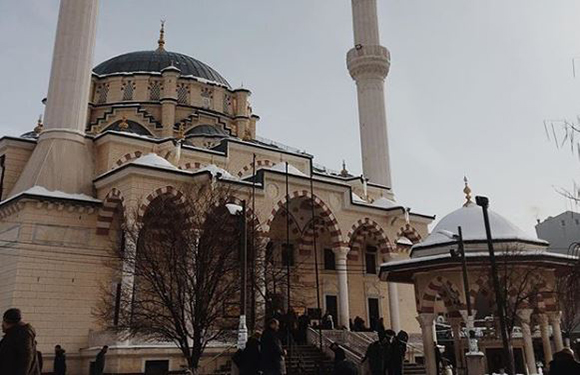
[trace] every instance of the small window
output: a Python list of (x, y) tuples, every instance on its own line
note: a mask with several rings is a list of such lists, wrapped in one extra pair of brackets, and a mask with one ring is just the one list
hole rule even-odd
[(167, 360), (149, 360), (145, 361), (145, 375), (165, 375), (168, 373), (169, 369), (169, 361)]
[(561, 225), (563, 226), (567, 225), (566, 224), (565, 220), (561, 220)]
[(295, 264), (294, 247), (292, 244), (288, 245), (284, 244), (282, 247), (282, 265), (285, 267), (290, 266), (294, 266)]
[(324, 249), (324, 269), (327, 270), (336, 270), (336, 265), (335, 256), (334, 252), (330, 249), (326, 248), (328, 249)]
[(162, 89), (161, 82), (159, 81), (152, 81), (149, 87), (150, 93), (150, 100), (156, 101), (160, 100), (161, 96)]
[(127, 81), (123, 86), (122, 91), (123, 89), (123, 101), (129, 101), (133, 100), (134, 88), (135, 90), (134, 83), (131, 81)]
[(187, 85), (185, 84), (180, 84), (177, 88), (177, 93), (178, 103), (187, 105), (189, 102), (189, 89)]
[(580, 225), (580, 220), (579, 219), (575, 219), (575, 221), (576, 225)]
[(369, 274), (377, 274), (377, 251), (376, 247), (370, 246), (369, 245), (366, 249), (365, 256), (365, 263), (366, 273)]

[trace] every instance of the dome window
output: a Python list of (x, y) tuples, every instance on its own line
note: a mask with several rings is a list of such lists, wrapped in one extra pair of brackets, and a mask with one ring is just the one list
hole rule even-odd
[(213, 90), (209, 88), (202, 88), (201, 94), (202, 100), (202, 107), (208, 109), (212, 108), (213, 98)]
[(150, 100), (154, 101), (158, 101), (161, 99), (161, 95), (162, 87), (161, 82), (157, 80), (150, 82), (149, 89), (149, 94)]
[(96, 96), (96, 100), (97, 104), (103, 104), (107, 102), (107, 100), (109, 89), (109, 84), (102, 84), (98, 86), (97, 85)]
[(189, 96), (190, 92), (188, 86), (189, 85), (182, 83), (184, 84), (179, 84), (177, 88), (177, 93), (178, 103), (181, 104), (185, 104), (185, 105), (189, 104)]
[(129, 101), (133, 100), (134, 91), (135, 89), (134, 82), (132, 81), (128, 81), (123, 84), (122, 90), (123, 92), (123, 101)]

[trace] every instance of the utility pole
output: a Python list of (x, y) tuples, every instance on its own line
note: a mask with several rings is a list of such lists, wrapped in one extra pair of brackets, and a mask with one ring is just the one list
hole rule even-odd
[(493, 283), (500, 324), (500, 328), (502, 337), (503, 351), (503, 356), (508, 374), (515, 375), (515, 366), (513, 353), (513, 349), (509, 340), (509, 333), (507, 329), (505, 303), (501, 289), (498, 270), (493, 243), (488, 213), (489, 201), (488, 197), (476, 196), (476, 204), (482, 208), (488, 246), (491, 266)]

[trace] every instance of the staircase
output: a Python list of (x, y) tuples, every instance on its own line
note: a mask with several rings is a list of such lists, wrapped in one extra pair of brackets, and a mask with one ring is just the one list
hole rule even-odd
[(333, 368), (333, 361), (329, 358), (321, 351), (316, 347), (312, 345), (297, 345), (292, 347), (292, 351), (287, 347), (288, 356), (286, 357), (287, 375), (331, 375)]
[(406, 375), (426, 375), (426, 370), (424, 366), (419, 364), (406, 362), (404, 363), (403, 374)]

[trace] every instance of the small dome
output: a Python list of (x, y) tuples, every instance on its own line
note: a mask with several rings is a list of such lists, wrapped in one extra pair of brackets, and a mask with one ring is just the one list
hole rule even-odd
[[(456, 242), (443, 233), (457, 233), (458, 226), (462, 227), (463, 238), (466, 243), (471, 242), (485, 243), (487, 239), (484, 225), (482, 208), (471, 202), (460, 208), (442, 218), (425, 240), (413, 247), (413, 251), (424, 250), (441, 246)], [(547, 242), (539, 239), (535, 236), (528, 234), (504, 217), (490, 210), (488, 210), (491, 231), (494, 242), (511, 242), (529, 244), (542, 246), (546, 246)], [(424, 255), (432, 255), (430, 252)]]
[(172, 67), (179, 69), (181, 76), (189, 76), (206, 80), (220, 84), (230, 88), (229, 84), (225, 78), (212, 68), (206, 64), (192, 57), (179, 53), (166, 51), (161, 49), (153, 51), (141, 51), (124, 54), (110, 59), (98, 65), (93, 71), (96, 75), (103, 76), (128, 73), (161, 73), (165, 68)]

